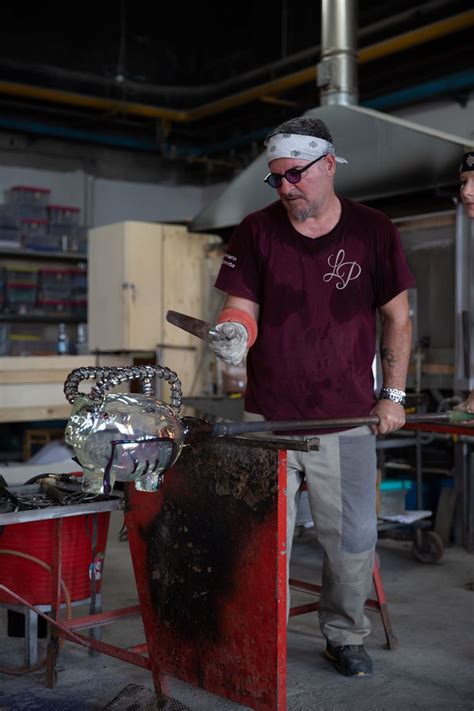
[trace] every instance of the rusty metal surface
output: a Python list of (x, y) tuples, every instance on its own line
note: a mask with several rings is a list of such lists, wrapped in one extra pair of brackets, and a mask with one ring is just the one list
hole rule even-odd
[(286, 452), (255, 444), (211, 439), (198, 445), (186, 447), (176, 465), (166, 476), (163, 489), (155, 493), (143, 493), (126, 484), (126, 516), (131, 550), (155, 687), (160, 684), (161, 674), (166, 673), (225, 697), (261, 710), (285, 709), (286, 652)]

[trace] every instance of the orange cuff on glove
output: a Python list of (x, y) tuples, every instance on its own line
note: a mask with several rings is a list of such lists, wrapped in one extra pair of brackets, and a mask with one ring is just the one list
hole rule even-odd
[(254, 344), (257, 337), (258, 327), (254, 318), (244, 310), (232, 307), (228, 307), (223, 309), (218, 318), (217, 323), (222, 323), (232, 321), (240, 323), (245, 327), (248, 333), (248, 346), (249, 348)]

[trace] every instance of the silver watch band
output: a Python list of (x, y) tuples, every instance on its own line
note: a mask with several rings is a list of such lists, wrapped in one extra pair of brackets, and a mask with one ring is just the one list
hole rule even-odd
[(387, 399), (399, 404), (405, 407), (406, 401), (406, 394), (404, 391), (394, 388), (382, 387), (379, 395), (379, 399)]

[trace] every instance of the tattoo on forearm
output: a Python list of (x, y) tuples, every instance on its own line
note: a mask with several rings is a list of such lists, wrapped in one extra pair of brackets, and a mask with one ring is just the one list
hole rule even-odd
[(381, 360), (386, 362), (389, 367), (394, 367), (395, 363), (395, 358), (393, 350), (390, 348), (382, 347), (381, 352)]

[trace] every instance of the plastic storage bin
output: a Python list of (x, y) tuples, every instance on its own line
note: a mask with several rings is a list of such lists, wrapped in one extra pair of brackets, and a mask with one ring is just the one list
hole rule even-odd
[(12, 207), (8, 205), (4, 204), (0, 204), (0, 226), (3, 228), (17, 229), (18, 225), (18, 217)]
[(41, 269), (39, 272), (39, 283), (38, 302), (40, 306), (48, 311), (54, 311), (63, 312), (72, 310), (72, 274), (70, 269)]
[(42, 233), (32, 233), (22, 240), (24, 247), (31, 250), (47, 252), (62, 252), (62, 241), (59, 236), (48, 233), (40, 234)]
[(38, 271), (39, 281), (40, 287), (57, 288), (61, 288), (65, 286), (68, 288), (72, 288), (72, 276), (75, 270), (67, 269), (45, 268)]
[(9, 206), (4, 205), (0, 205), (0, 247), (10, 249), (19, 249), (21, 246), (21, 234), (18, 228), (18, 220), (15, 214)]
[(7, 285), (5, 292), (5, 307), (13, 313), (28, 313), (32, 311), (37, 301), (37, 287), (33, 285), (14, 285)]
[(38, 283), (38, 270), (34, 268), (15, 268), (7, 267), (5, 270), (5, 284), (13, 286), (27, 286), (29, 287), (34, 286), (36, 287)]
[(29, 203), (44, 207), (48, 205), (51, 190), (47, 188), (23, 185), (10, 186), (11, 187), (5, 191), (5, 200), (7, 204), (12, 205)]
[(44, 219), (47, 220), (47, 206), (49, 201), (50, 189), (39, 187), (18, 185), (12, 187), (5, 191), (5, 203), (10, 212), (18, 218)]
[(48, 205), (47, 209), (50, 226), (68, 226), (72, 225), (75, 226), (79, 225), (80, 217), (80, 208), (58, 205)]
[(21, 218), (20, 223), (21, 242), (25, 248), (43, 250), (52, 250), (58, 248), (48, 244), (47, 236), (48, 232), (48, 221), (45, 219)]
[(27, 313), (31, 312), (36, 304), (38, 292), (37, 290), (38, 278), (38, 273), (36, 269), (20, 268), (13, 268), (7, 267), (4, 271), (5, 282), (4, 293), (4, 306), (6, 310), (12, 313)]

